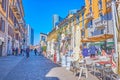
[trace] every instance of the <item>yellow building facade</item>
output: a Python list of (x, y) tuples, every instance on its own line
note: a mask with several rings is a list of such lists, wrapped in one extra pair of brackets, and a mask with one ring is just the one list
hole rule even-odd
[(18, 48), (16, 47), (20, 48), (20, 45), (22, 48), (23, 44), (23, 41), (22, 43), (24, 36), (25, 29), (24, 26), (25, 22), (24, 21), (24, 12), (22, 2), (22, 0), (1, 0), (0, 9), (0, 19), (1, 19), (0, 23), (1, 21), (0, 26), (0, 33), (1, 31), (0, 38), (1, 36), (0, 40), (1, 39), (0, 41), (1, 45), (0, 47), (1, 51), (0, 53), (2, 53), (0, 56), (4, 56), (12, 54), (12, 48)]

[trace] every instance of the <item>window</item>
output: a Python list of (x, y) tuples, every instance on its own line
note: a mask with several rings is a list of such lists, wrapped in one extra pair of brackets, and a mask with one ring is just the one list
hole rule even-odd
[(89, 0), (90, 6), (92, 4), (92, 0)]
[(6, 5), (7, 7), (6, 3), (6, 0), (2, 0), (2, 7), (5, 12), (6, 10)]
[(77, 16), (76, 19), (76, 23), (79, 23), (79, 16)]
[(101, 20), (103, 20), (103, 14), (102, 13), (98, 14), (100, 15)]
[(84, 36), (85, 35), (85, 31), (81, 31), (81, 35)]
[(93, 25), (92, 19), (90, 22), (90, 25)]
[(14, 33), (13, 30), (9, 24), (8, 27), (8, 35), (12, 37), (14, 37)]
[(16, 40), (19, 40), (19, 34), (17, 32), (16, 36)]
[(102, 29), (101, 32), (101, 34), (104, 34), (104, 29)]
[(2, 24), (2, 31), (5, 32), (5, 21), (3, 19)]
[(44, 36), (41, 37), (43, 42), (44, 40), (45, 42), (45, 37)]
[(15, 17), (10, 7), (9, 9), (9, 15), (10, 19), (14, 22), (16, 21)]
[(82, 13), (82, 28), (84, 28), (84, 13)]
[(0, 31), (5, 32), (5, 22), (1, 17), (0, 22)]
[(89, 8), (91, 14), (92, 11), (92, 7)]
[(102, 0), (99, 0), (99, 4), (98, 2), (99, 6), (99, 10), (103, 9), (102, 8)]
[(94, 34), (95, 33), (91, 32), (91, 35), (94, 36)]

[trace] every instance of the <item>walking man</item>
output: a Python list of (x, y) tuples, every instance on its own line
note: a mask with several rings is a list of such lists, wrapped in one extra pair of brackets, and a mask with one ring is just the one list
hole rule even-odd
[(29, 54), (30, 50), (28, 46), (26, 49), (26, 58), (29, 58)]
[(37, 54), (37, 49), (35, 47), (34, 51), (35, 55), (37, 55), (36, 52)]
[(16, 49), (16, 57), (18, 54), (18, 46)]

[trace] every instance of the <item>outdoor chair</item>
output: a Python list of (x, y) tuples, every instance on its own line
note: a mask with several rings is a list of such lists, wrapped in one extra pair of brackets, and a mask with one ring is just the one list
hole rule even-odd
[(97, 63), (95, 63), (94, 70), (93, 69), (94, 73), (95, 76), (95, 72), (96, 70), (100, 71), (101, 75), (100, 74), (101, 78), (103, 76), (103, 72), (104, 66), (101, 65)]
[(85, 72), (86, 79), (87, 77), (88, 79), (88, 70), (86, 66), (86, 63), (85, 62), (80, 64), (82, 64), (82, 66), (80, 66), (80, 72), (78, 80), (80, 80), (83, 72)]
[(119, 79), (115, 79), (118, 78), (116, 74), (114, 73), (113, 72), (111, 66), (112, 68), (111, 64), (106, 64), (104, 68), (104, 80), (106, 80), (106, 77), (110, 79), (107, 80), (117, 80)]
[(76, 75), (78, 70), (79, 70), (80, 66), (79, 62), (78, 61), (74, 61), (73, 63), (72, 61), (73, 70), (73, 74)]
[(87, 66), (88, 70), (89, 70), (93, 71), (91, 70), (93, 67), (93, 62), (88, 58), (90, 57), (85, 57), (86, 68)]

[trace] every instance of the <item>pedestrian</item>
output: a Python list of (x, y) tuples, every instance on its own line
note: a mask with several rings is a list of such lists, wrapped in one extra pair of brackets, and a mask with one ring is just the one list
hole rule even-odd
[(26, 58), (29, 58), (29, 54), (30, 50), (28, 46), (26, 49)]
[(14, 47), (13, 49), (12, 47), (12, 55), (14, 55), (15, 51)]
[(18, 54), (18, 46), (16, 49), (16, 57)]
[(96, 57), (95, 56), (97, 52), (95, 51), (97, 51), (96, 47), (92, 44), (89, 49), (90, 53), (91, 58), (92, 57)]
[(84, 58), (90, 55), (88, 55), (88, 50), (87, 46), (83, 46), (85, 47), (82, 49), (82, 54)]
[(21, 47), (20, 53), (23, 54), (23, 49)]
[(18, 48), (18, 53), (19, 57), (21, 54), (21, 50), (22, 49)]
[(34, 51), (35, 55), (37, 55), (36, 52), (37, 54), (37, 49), (35, 47)]

